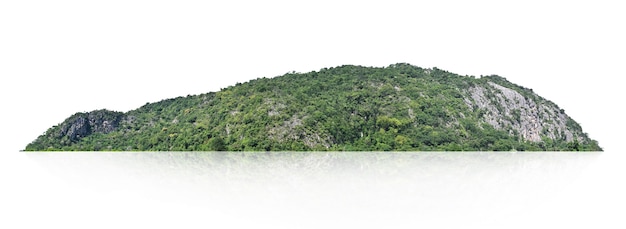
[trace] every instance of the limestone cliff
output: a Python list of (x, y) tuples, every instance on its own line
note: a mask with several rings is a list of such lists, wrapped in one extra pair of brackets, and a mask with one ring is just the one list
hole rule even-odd
[[(523, 139), (534, 142), (538, 142), (542, 141), (542, 137), (546, 137), (550, 139), (563, 139), (569, 142), (576, 140), (583, 141), (585, 137), (577, 135), (582, 129), (572, 119), (565, 114), (563, 110), (545, 100), (539, 100), (534, 96), (526, 97), (515, 90), (505, 87), (494, 82), (488, 82), (488, 85), (469, 88), (470, 97), (466, 98), (466, 104), (474, 109), (483, 109), (481, 120), (500, 130), (505, 130), (512, 134), (519, 134)], [(486, 94), (496, 95), (489, 99)]]
[(95, 111), (84, 113), (78, 113), (69, 118), (61, 124), (56, 135), (57, 138), (64, 139), (75, 142), (80, 140), (82, 138), (96, 133), (105, 134), (116, 131), (124, 115), (123, 113), (104, 110)]

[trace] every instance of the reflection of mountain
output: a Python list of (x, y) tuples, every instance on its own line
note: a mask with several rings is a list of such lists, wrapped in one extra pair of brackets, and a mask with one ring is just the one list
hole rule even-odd
[(427, 218), (428, 214), (443, 216), (456, 215), (480, 215), (482, 209), (494, 214), (510, 214), (502, 209), (515, 210), (530, 203), (544, 205), (544, 201), (566, 191), (570, 184), (581, 176), (587, 167), (594, 163), (601, 154), (595, 153), (545, 153), (427, 152), (423, 153), (403, 152), (281, 152), (256, 153), (236, 152), (181, 152), (121, 153), (27, 153), (28, 158), (69, 185), (93, 190), (107, 194), (112, 192), (131, 193), (129, 199), (146, 198), (160, 202), (169, 201), (213, 210), (248, 215), (274, 215), (297, 216), (299, 211), (309, 211), (314, 215), (325, 214), (340, 216), (356, 211), (381, 216), (399, 216)]
[(461, 76), (438, 69), (425, 69), (405, 64), (396, 64), (383, 68), (344, 66), (307, 73), (291, 73), (270, 79), (262, 78), (210, 93), (164, 100), (124, 113), (102, 110), (75, 114), (59, 125), (51, 128), (43, 135), (27, 146), (26, 150), (198, 151), (247, 151), (307, 151), (312, 150), (353, 151), (385, 151), (390, 150), (413, 151), (474, 151), (491, 150), (504, 151), (601, 150), (596, 141), (589, 139), (580, 126), (555, 104), (535, 94), (531, 90), (514, 84), (499, 76), (487, 76), (479, 78)]
[[(245, 152), (175, 152), (129, 153), (27, 153), (27, 157), (60, 176), (71, 175), (68, 180), (80, 173), (85, 177), (93, 176), (91, 181), (80, 181), (98, 183), (102, 181), (98, 176), (128, 176), (122, 179), (136, 179), (145, 180), (140, 182), (159, 181), (164, 185), (168, 182), (181, 182), (190, 185), (206, 185), (212, 182), (223, 182), (218, 187), (223, 188), (229, 185), (263, 185), (262, 180), (286, 184), (292, 181), (311, 183), (319, 182), (325, 184), (352, 182), (358, 183), (360, 179), (372, 179), (381, 183), (373, 186), (394, 183), (401, 186), (417, 184), (435, 187), (453, 183), (496, 182), (511, 186), (524, 185), (524, 183), (563, 182), (570, 177), (574, 177), (595, 160), (601, 154), (595, 153), (549, 153), (529, 152), (507, 153), (472, 152), (331, 152), (269, 152), (265, 153)], [(522, 180), (539, 175), (542, 180)], [(113, 183), (116, 179), (105, 178)]]

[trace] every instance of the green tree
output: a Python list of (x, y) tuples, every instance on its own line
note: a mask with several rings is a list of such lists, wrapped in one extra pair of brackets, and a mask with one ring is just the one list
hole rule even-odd
[(221, 137), (212, 137), (208, 142), (208, 150), (213, 151), (226, 151), (227, 149), (226, 145), (224, 141)]

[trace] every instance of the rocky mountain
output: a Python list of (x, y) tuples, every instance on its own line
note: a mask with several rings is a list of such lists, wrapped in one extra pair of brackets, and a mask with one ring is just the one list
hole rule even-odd
[(597, 142), (589, 138), (579, 125), (555, 104), (537, 95), (530, 89), (516, 85), (499, 76), (461, 76), (437, 68), (426, 69), (406, 64), (394, 64), (383, 68), (355, 66), (343, 66), (306, 73), (290, 73), (269, 79), (261, 78), (229, 87), (216, 92), (170, 99), (148, 104), (126, 113), (103, 110), (74, 114), (63, 122), (51, 128), (26, 147), (27, 151), (63, 150), (68, 151), (213, 151), (219, 150), (244, 151), (293, 151), (313, 150), (384, 151), (388, 150), (421, 151), (602, 151)]

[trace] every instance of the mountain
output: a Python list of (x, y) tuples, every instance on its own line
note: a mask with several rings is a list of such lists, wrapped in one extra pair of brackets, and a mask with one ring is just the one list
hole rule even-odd
[(394, 64), (383, 68), (348, 65), (306, 73), (290, 73), (273, 78), (260, 78), (209, 93), (163, 100), (125, 113), (103, 110), (74, 114), (58, 125), (52, 127), (26, 147), (26, 151), (211, 151), (306, 151), (310, 150), (349, 151), (548, 151), (602, 151), (598, 143), (583, 132), (581, 126), (555, 104), (537, 95), (530, 89), (516, 85), (499, 76), (484, 76), (479, 78), (454, 74), (437, 68), (426, 69), (406, 64)]

